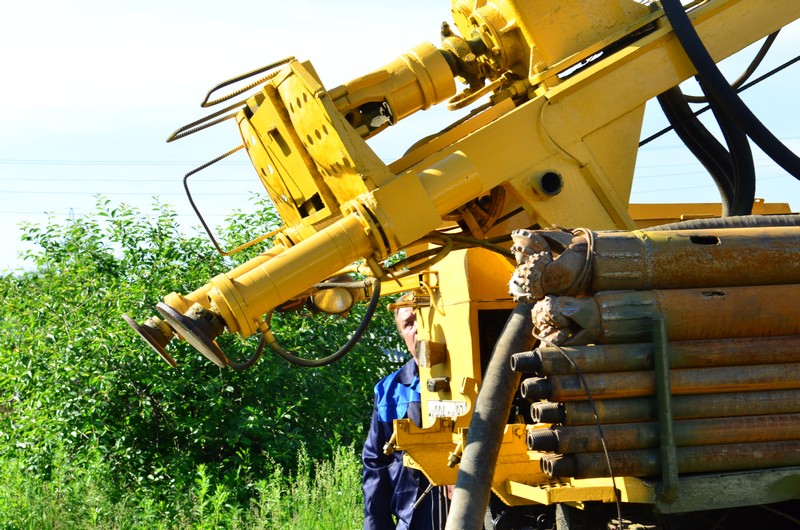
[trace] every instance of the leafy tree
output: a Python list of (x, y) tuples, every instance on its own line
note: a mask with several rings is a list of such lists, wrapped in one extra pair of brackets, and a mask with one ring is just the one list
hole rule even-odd
[[(153, 314), (155, 305), (167, 292), (189, 292), (259, 251), (251, 248), (230, 259), (217, 254), (204, 236), (181, 233), (173, 210), (155, 201), (151, 217), (129, 206), (99, 199), (95, 214), (63, 222), (51, 218), (45, 225), (26, 224), (23, 238), (39, 246), (27, 256), (36, 270), (0, 276), (0, 455), (24, 460), (29, 471), (46, 475), (51, 468), (52, 455), (64, 448), (77, 463), (100, 452), (108, 464), (111, 484), (164, 494), (190, 486), (199, 464), (228, 487), (245, 488), (268, 475), (276, 465), (292, 470), (301, 447), (314, 459), (327, 458), (339, 445), (360, 445), (369, 416), (372, 385), (393, 366), (383, 351), (401, 347), (389, 312), (380, 309), (360, 344), (341, 362), (319, 369), (298, 368), (267, 352), (259, 364), (245, 373), (218, 369), (184, 342), (169, 346), (180, 367), (172, 371), (127, 327), (120, 315), (127, 313), (140, 322)], [(359, 306), (349, 319), (314, 319), (286, 313), (272, 323), (276, 335), (288, 349), (302, 344), (306, 351), (332, 351), (346, 341), (364, 310)], [(250, 231), (268, 231), (280, 222), (272, 208), (261, 203), (257, 215), (234, 214), (221, 237), (232, 247), (252, 238)], [(232, 358), (245, 359), (251, 354), (258, 340), (224, 337), (223, 346)]]

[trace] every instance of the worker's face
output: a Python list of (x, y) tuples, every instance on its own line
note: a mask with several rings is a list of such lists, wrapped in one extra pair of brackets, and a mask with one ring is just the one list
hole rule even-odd
[(412, 307), (401, 307), (397, 312), (395, 320), (396, 320), (397, 329), (404, 340), (409, 351), (416, 361), (417, 356), (416, 352), (417, 334), (416, 316)]

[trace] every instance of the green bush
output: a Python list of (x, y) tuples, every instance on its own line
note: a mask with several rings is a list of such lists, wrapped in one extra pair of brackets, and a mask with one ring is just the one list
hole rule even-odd
[[(198, 467), (237, 502), (250, 498), (256, 486), (278, 467), (293, 471), (301, 448), (314, 460), (329, 460), (341, 446), (360, 446), (370, 414), (372, 386), (393, 367), (383, 349), (400, 347), (390, 314), (381, 309), (357, 347), (343, 361), (320, 369), (300, 369), (269, 353), (253, 369), (241, 373), (217, 368), (185, 343), (169, 346), (180, 367), (172, 370), (127, 327), (120, 315), (127, 313), (140, 322), (154, 314), (155, 304), (169, 292), (189, 292), (258, 251), (250, 248), (232, 260), (216, 253), (205, 237), (181, 233), (173, 210), (155, 202), (153, 217), (130, 207), (99, 200), (96, 214), (63, 222), (52, 219), (44, 225), (26, 225), (24, 238), (39, 247), (27, 256), (36, 269), (0, 276), (0, 458), (12, 461), (46, 481), (50, 479), (60, 451), (68, 454), (71, 463), (89, 468), (101, 457), (109, 486), (105, 491), (116, 500), (133, 486), (156, 502), (192, 488)], [(359, 306), (348, 319), (321, 320), (286, 313), (272, 323), (276, 335), (287, 348), (302, 346), (308, 352), (330, 352), (346, 341), (364, 310)], [(220, 235), (232, 247), (278, 224), (274, 210), (262, 204), (258, 215), (236, 214)], [(256, 347), (256, 338), (225, 337), (221, 342), (231, 358), (246, 359)]]
[(157, 499), (148, 492), (130, 489), (122, 495), (110, 494), (108, 479), (109, 469), (98, 452), (88, 466), (76, 464), (62, 447), (55, 450), (49, 479), (26, 472), (23, 460), (15, 458), (0, 460), (0, 530), (43, 529), (143, 529), (259, 529), (290, 528), (300, 530), (343, 529), (360, 527), (362, 518), (360, 479), (360, 460), (352, 448), (338, 447), (330, 460), (312, 461), (304, 451), (299, 452), (298, 469), (294, 474), (285, 474), (281, 466), (275, 466), (270, 475), (256, 482), (248, 497), (237, 503), (235, 492), (215, 480), (210, 466), (200, 464), (192, 475), (188, 489), (175, 491), (166, 499)]

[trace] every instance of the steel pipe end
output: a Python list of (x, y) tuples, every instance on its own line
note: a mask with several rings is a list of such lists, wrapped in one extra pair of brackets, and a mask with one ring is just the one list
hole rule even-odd
[(526, 438), (528, 449), (532, 451), (557, 452), (558, 448), (558, 436), (552, 429), (533, 429), (528, 432)]
[(549, 399), (552, 393), (552, 387), (549, 379), (540, 377), (535, 377), (523, 380), (520, 391), (523, 398), (533, 400)]
[(511, 356), (510, 365), (512, 371), (523, 373), (538, 373), (541, 368), (541, 360), (537, 351), (532, 351), (517, 353)]
[(530, 411), (533, 423), (564, 424), (566, 419), (565, 410), (563, 404), (552, 402), (537, 402), (531, 404)]
[(576, 460), (574, 455), (544, 455), (541, 460), (540, 463), (542, 471), (549, 476), (554, 477), (574, 477), (576, 469)]

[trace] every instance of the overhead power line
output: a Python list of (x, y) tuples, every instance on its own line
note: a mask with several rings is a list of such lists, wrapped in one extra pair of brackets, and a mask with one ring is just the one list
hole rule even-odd
[[(160, 161), (146, 160), (78, 160), (33, 159), (0, 159), (0, 165), (50, 165), (73, 166), (198, 166), (205, 162), (193, 161), (174, 161), (164, 160)], [(249, 165), (250, 161), (241, 161), (232, 160), (221, 162), (220, 165)]]

